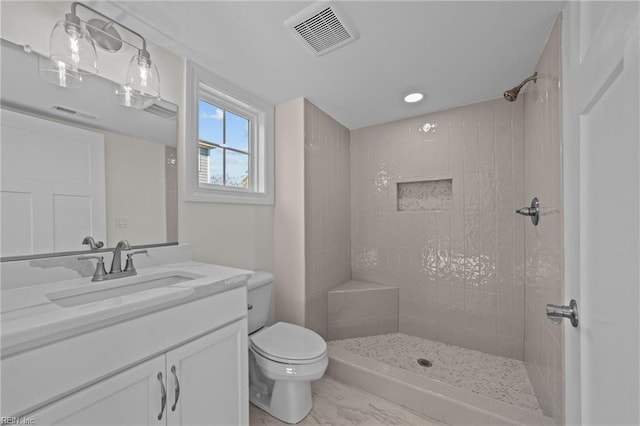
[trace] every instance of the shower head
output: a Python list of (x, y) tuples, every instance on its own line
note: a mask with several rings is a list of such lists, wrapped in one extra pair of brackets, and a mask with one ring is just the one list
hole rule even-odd
[(528, 82), (532, 80), (534, 81), (534, 84), (537, 80), (537, 72), (534, 73), (534, 74), (523, 81), (517, 86), (509, 90), (505, 91), (503, 95), (506, 101), (512, 102), (516, 100), (520, 91), (524, 85)]

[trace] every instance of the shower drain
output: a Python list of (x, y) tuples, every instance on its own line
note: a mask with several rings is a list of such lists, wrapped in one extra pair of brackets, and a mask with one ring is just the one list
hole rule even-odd
[(422, 358), (421, 358), (417, 360), (417, 361), (420, 366), (426, 367), (430, 367), (433, 365), (432, 362), (426, 359)]

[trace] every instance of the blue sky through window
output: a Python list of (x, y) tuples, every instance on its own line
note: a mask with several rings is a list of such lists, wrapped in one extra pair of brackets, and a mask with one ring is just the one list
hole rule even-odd
[(226, 125), (226, 142), (228, 146), (247, 151), (248, 149), (248, 129), (249, 121), (243, 117), (237, 115), (227, 111), (225, 115)]
[(218, 144), (223, 144), (223, 126), (224, 110), (216, 106), (200, 100), (199, 105), (199, 139)]
[[(237, 149), (248, 151), (249, 147), (249, 120), (210, 103), (199, 100), (199, 139), (217, 144), (223, 144)], [(249, 156), (229, 150), (225, 150), (226, 160), (226, 185), (242, 187), (246, 186), (249, 166)], [(209, 168), (210, 183), (223, 184), (223, 150), (216, 148), (210, 151)]]

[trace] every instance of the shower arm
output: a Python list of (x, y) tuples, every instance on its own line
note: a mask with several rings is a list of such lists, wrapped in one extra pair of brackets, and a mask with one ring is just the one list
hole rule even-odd
[(523, 81), (518, 85), (509, 90), (505, 91), (503, 95), (506, 100), (510, 102), (514, 102), (518, 97), (519, 92), (526, 83), (532, 80), (537, 83), (538, 72), (534, 72), (534, 74)]
[(535, 73), (531, 76), (522, 81), (518, 86), (516, 86), (518, 89), (518, 91), (528, 82), (532, 80), (535, 82), (533, 83), (537, 83), (538, 74), (537, 72), (533, 72)]

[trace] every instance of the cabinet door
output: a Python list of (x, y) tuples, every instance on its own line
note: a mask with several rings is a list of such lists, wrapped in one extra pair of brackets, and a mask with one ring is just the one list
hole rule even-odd
[(246, 319), (239, 321), (168, 352), (166, 356), (168, 391), (168, 425), (248, 425), (248, 379), (247, 326)]
[(115, 426), (120, 425), (164, 425), (166, 421), (166, 406), (160, 420), (162, 389), (166, 386), (165, 363), (165, 356), (159, 356), (82, 390), (27, 416), (35, 420), (35, 424), (42, 425), (76, 425), (80, 426), (95, 425)]

